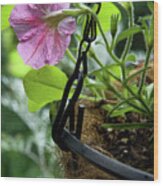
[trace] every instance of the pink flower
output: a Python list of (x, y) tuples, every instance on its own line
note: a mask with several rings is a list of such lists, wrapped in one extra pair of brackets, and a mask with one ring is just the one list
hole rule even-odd
[(63, 3), (61, 4), (38, 4), (16, 5), (12, 12), (9, 20), (11, 25), (14, 29), (18, 38), (19, 42), (18, 47), (18, 51), (22, 57), (25, 63), (31, 66), (36, 69), (40, 68), (47, 64), (54, 65), (58, 63), (63, 57), (66, 50), (70, 43), (72, 33), (75, 31), (76, 25), (75, 18), (69, 17), (63, 19), (57, 23), (54, 23), (54, 25), (48, 23), (44, 18), (46, 16), (51, 12), (69, 8), (70, 4), (68, 3)]

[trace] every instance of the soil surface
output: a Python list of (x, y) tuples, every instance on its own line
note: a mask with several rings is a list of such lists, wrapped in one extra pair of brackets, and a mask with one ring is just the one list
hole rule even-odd
[[(111, 129), (107, 130), (102, 128), (100, 124), (107, 123), (112, 123), (133, 122), (141, 122), (145, 119), (134, 113), (128, 113), (125, 119), (123, 118), (107, 118), (105, 112), (94, 103), (86, 100), (80, 100), (76, 106), (76, 110), (79, 104), (84, 104), (86, 108), (84, 113), (84, 117), (82, 133), (81, 140), (83, 143), (87, 144), (95, 149), (108, 156), (116, 159), (124, 163), (148, 172), (153, 173), (154, 160), (153, 143), (153, 129), (137, 129), (123, 130)], [(70, 152), (64, 152), (62, 157), (61, 162), (64, 166), (65, 172), (65, 178), (101, 179), (121, 179), (116, 177), (101, 170), (90, 163), (81, 157), (75, 155)], [(76, 112), (75, 117), (79, 114)]]

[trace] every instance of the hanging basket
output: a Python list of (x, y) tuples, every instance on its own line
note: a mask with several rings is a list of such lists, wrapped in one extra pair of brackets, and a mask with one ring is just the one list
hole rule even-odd
[[(150, 173), (140, 169), (138, 165), (136, 168), (131, 165), (126, 164), (126, 162), (119, 161), (111, 151), (106, 149), (111, 147), (111, 145), (107, 145), (107, 141), (105, 138), (105, 131), (99, 130), (104, 122), (106, 118), (104, 111), (100, 109), (93, 103), (86, 101), (79, 101), (79, 96), (81, 92), (83, 85), (84, 78), (87, 74), (87, 52), (89, 51), (91, 44), (96, 38), (96, 21), (94, 17), (87, 15), (87, 18), (84, 31), (83, 38), (80, 43), (79, 48), (77, 62), (74, 71), (66, 84), (64, 92), (58, 112), (54, 122), (53, 121), (52, 135), (53, 139), (63, 151), (63, 161), (65, 166), (66, 178), (84, 178), (107, 179), (117, 179), (140, 180), (154, 180), (154, 176)], [(69, 93), (74, 82), (76, 82), (76, 88), (72, 97), (69, 100)], [(110, 135), (108, 132), (108, 139), (112, 136), (113, 138), (118, 136), (114, 134)], [(96, 14), (100, 11), (100, 5), (98, 2), (98, 8)], [(113, 143), (112, 147), (116, 147)], [(86, 44), (86, 47), (83, 45)], [(97, 167), (96, 169), (94, 165)]]
[[(76, 104), (75, 111), (75, 120), (77, 120), (78, 112), (78, 105), (85, 105), (85, 108), (83, 124), (81, 135), (81, 143), (86, 144), (98, 152), (110, 158), (118, 160), (126, 164), (127, 165), (135, 167), (147, 172), (153, 174), (153, 153), (152, 148), (148, 148), (151, 144), (149, 138), (153, 133), (153, 129), (141, 129), (123, 130), (109, 129), (111, 130), (104, 129), (100, 126), (107, 120), (106, 113), (103, 109), (99, 108), (98, 103), (93, 102), (86, 100), (81, 100)], [(74, 153), (62, 151), (62, 155), (61, 162), (63, 164), (65, 172), (65, 178), (70, 178), (70, 179), (74, 178), (79, 179), (104, 179), (115, 180), (122, 179), (122, 177), (118, 176), (113, 173), (106, 172), (100, 169), (81, 156), (75, 155)], [(115, 122), (123, 121), (123, 118), (115, 118)], [(132, 114), (136, 117), (135, 113)]]

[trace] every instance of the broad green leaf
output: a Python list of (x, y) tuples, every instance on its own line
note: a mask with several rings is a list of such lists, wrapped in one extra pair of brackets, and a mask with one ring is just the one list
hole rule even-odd
[(39, 104), (29, 99), (28, 100), (28, 110), (31, 112), (36, 112), (37, 111), (45, 105), (45, 103)]
[(153, 123), (115, 123), (117, 124), (113, 123), (109, 123), (111, 124), (103, 124), (102, 127), (108, 129), (108, 128), (117, 129), (121, 129), (119, 130), (126, 129), (132, 129), (147, 128), (152, 128), (153, 127)]
[(8, 26), (9, 28), (9, 24), (10, 25), (8, 20), (10, 16), (12, 10), (14, 6), (15, 5), (5, 5), (1, 6), (1, 30), (3, 30), (7, 28)]
[(121, 19), (121, 14), (119, 10), (113, 3), (109, 2), (103, 2), (101, 8), (100, 13), (98, 15), (99, 20), (101, 24), (102, 28), (104, 32), (108, 32), (110, 30), (111, 24), (110, 25), (111, 16), (114, 14), (119, 15), (119, 19)]
[(34, 111), (38, 109), (46, 104), (51, 102), (54, 101), (59, 100), (63, 97), (62, 96), (67, 80), (67, 78), (65, 74), (59, 68), (52, 66), (46, 66), (38, 70), (32, 70), (25, 76), (23, 81), (24, 85), (25, 91), (30, 101), (29, 102), (29, 109), (32, 111)]
[(140, 27), (138, 26), (134, 26), (132, 27), (127, 29), (120, 33), (117, 38), (116, 43), (117, 43), (123, 40), (129, 38), (127, 37), (133, 36), (133, 35), (138, 33), (142, 31)]
[(25, 65), (22, 59), (16, 50), (12, 52), (11, 53), (9, 57), (8, 69), (9, 73), (14, 76), (19, 78), (23, 78), (31, 69), (32, 68), (27, 65)]

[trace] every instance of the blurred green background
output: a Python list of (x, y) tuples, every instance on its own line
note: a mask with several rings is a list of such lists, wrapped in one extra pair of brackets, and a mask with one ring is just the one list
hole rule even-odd
[(63, 169), (58, 160), (59, 152), (57, 148), (51, 138), (51, 128), (49, 118), (49, 111), (47, 107), (38, 112), (34, 113), (28, 112), (27, 98), (25, 94), (23, 86), (22, 79), (26, 73), (30, 70), (30, 67), (25, 65), (16, 50), (17, 40), (15, 35), (13, 31), (9, 26), (1, 32), (2, 55), (1, 56), (1, 88), (2, 92), (1, 101), (1, 165), (1, 177), (50, 177), (63, 178)]

